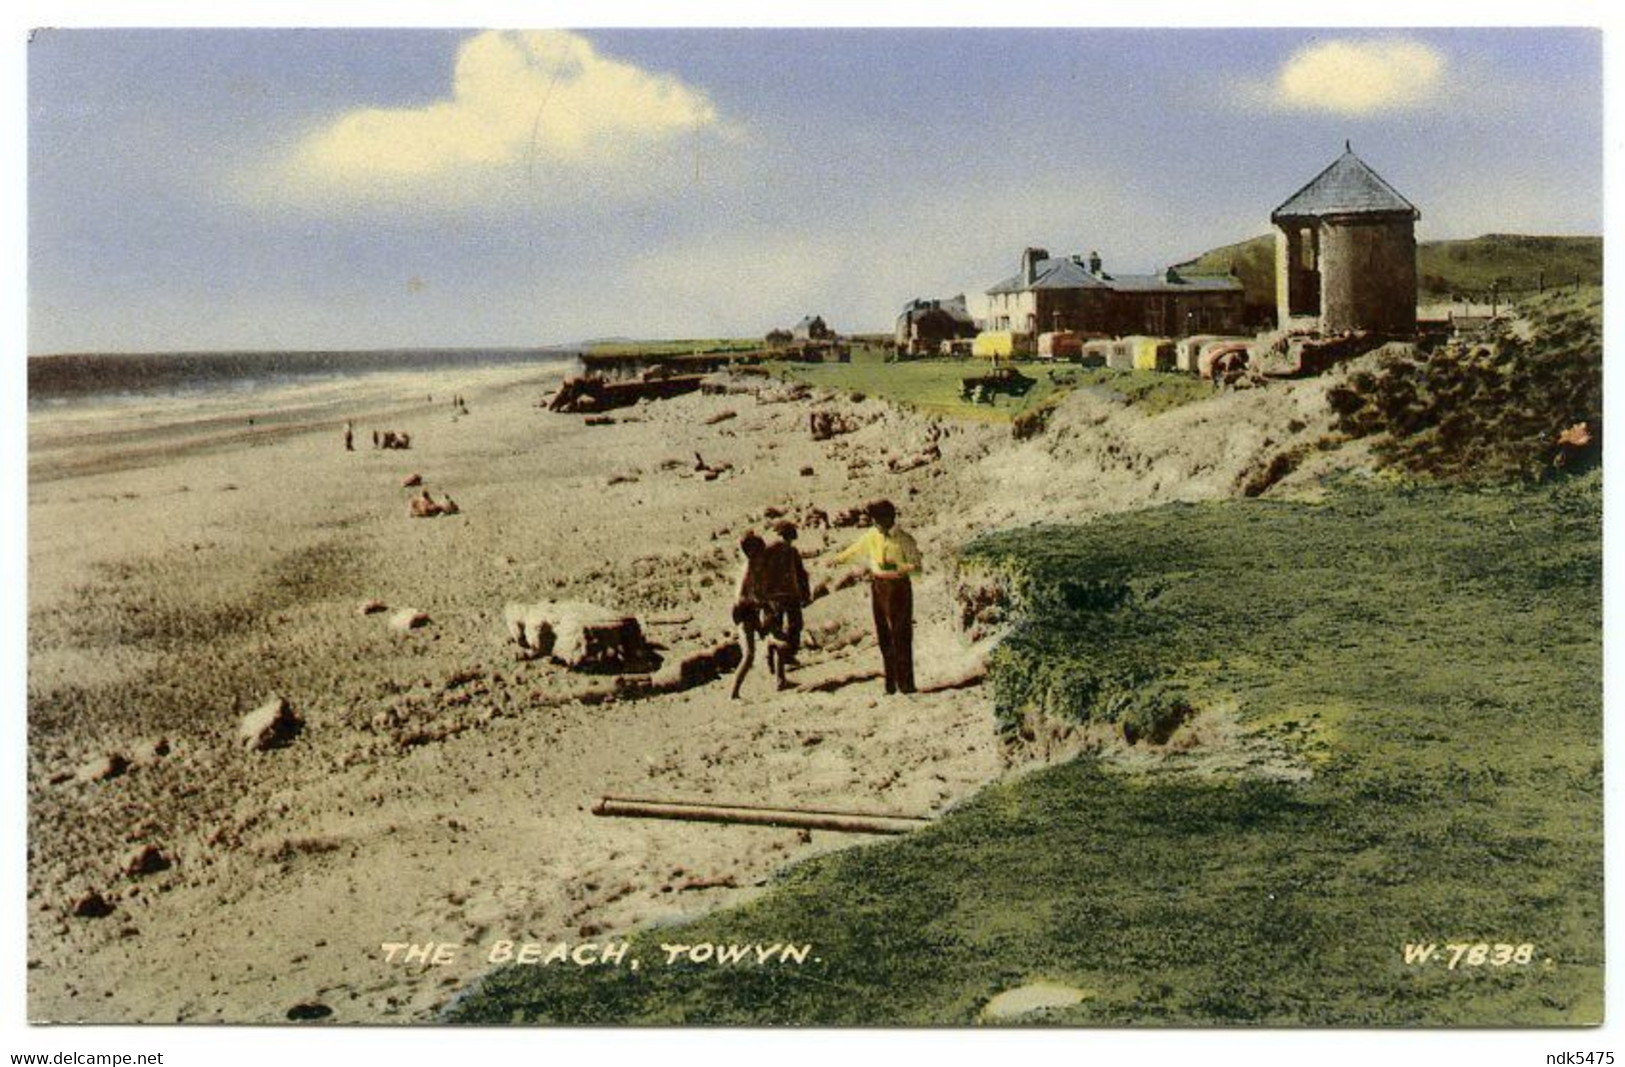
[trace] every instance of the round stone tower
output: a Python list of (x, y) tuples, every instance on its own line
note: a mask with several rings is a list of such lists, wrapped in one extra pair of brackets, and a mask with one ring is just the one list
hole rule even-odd
[(1277, 229), (1277, 295), (1279, 326), (1315, 326), (1325, 335), (1359, 330), (1394, 335), (1414, 335), (1416, 326), (1417, 277), (1414, 226), (1421, 213), (1346, 147), (1345, 153), (1270, 215)]

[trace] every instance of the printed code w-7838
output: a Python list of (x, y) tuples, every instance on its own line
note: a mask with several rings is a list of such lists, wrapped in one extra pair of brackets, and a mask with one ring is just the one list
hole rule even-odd
[(1518, 944), (1478, 942), (1461, 942), (1457, 943), (1406, 943), (1403, 948), (1404, 964), (1411, 966), (1443, 965), (1451, 971), (1461, 967), (1497, 967), (1530, 965), (1534, 957), (1534, 946), (1531, 942)]

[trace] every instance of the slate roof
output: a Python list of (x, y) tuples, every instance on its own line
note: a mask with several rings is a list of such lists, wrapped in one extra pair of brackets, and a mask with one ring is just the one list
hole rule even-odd
[(1330, 215), (1404, 213), (1418, 219), (1421, 213), (1347, 147), (1345, 153), (1276, 209), (1271, 216), (1272, 222), (1284, 217), (1320, 217)]
[(900, 320), (923, 314), (932, 311), (944, 312), (956, 321), (969, 324), (974, 321), (969, 312), (963, 296), (957, 296), (952, 298), (942, 299), (917, 298), (905, 306), (899, 317)]
[(1020, 273), (1002, 281), (986, 291), (990, 295), (1041, 289), (1100, 289), (1124, 292), (1176, 292), (1241, 290), (1241, 282), (1235, 278), (1215, 277), (1182, 278), (1170, 282), (1165, 274), (1133, 275), (1092, 274), (1084, 265), (1070, 258), (1052, 257), (1038, 262), (1036, 280), (1028, 286)]
[(1020, 273), (1000, 282), (988, 290), (989, 294), (1026, 291), (1034, 289), (1111, 288), (1105, 277), (1091, 274), (1084, 265), (1065, 257), (1051, 257), (1038, 261), (1036, 268), (1036, 280), (1030, 285), (1026, 284)]
[(1163, 274), (1149, 275), (1115, 275), (1112, 280), (1112, 288), (1118, 291), (1149, 292), (1221, 291), (1240, 290), (1244, 287), (1238, 278), (1231, 277), (1179, 277), (1177, 281), (1169, 282)]

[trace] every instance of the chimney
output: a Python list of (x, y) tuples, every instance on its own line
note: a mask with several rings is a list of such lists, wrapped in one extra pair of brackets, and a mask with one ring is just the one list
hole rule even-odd
[(1102, 270), (1102, 260), (1098, 251), (1091, 251), (1089, 255), (1088, 267), (1091, 274), (1098, 276)]
[(1047, 250), (1035, 247), (1028, 247), (1023, 251), (1021, 275), (1024, 284), (1030, 286), (1037, 280), (1038, 272), (1038, 264), (1049, 257)]

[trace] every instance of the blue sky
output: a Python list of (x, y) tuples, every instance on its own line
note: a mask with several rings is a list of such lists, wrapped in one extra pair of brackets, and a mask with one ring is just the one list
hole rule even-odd
[(1023, 245), (1102, 253), (1110, 269), (1147, 271), (1268, 229), (1268, 213), (1352, 142), (1357, 152), (1422, 209), (1421, 239), (1499, 232), (1602, 232), (1601, 34), (1555, 29), (1392, 30), (591, 30), (532, 34), (436, 30), (169, 30), (42, 30), (29, 45), (29, 352), (539, 344), (596, 336), (752, 336), (816, 310), (840, 330), (884, 329), (909, 297), (981, 291), (1012, 271)]

